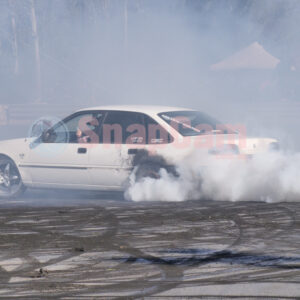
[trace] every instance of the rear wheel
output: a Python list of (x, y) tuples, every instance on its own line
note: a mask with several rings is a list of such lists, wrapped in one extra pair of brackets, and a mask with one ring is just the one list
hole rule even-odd
[(11, 159), (7, 158), (3, 157), (5, 158), (0, 158), (0, 197), (3, 198), (14, 198), (20, 196), (25, 190), (25, 186), (24, 186), (19, 172), (18, 169), (15, 164)]
[(136, 181), (140, 181), (143, 178), (161, 179), (160, 169), (164, 169), (166, 172), (174, 177), (179, 177), (179, 175), (176, 170), (174, 166), (163, 165), (154, 163), (146, 163), (138, 165), (135, 175)]
[(176, 170), (176, 167), (173, 165), (169, 165), (163, 157), (159, 155), (150, 155), (148, 151), (144, 149), (142, 149), (138, 151), (133, 160), (133, 165), (135, 168), (135, 177), (136, 181), (139, 181), (144, 178), (160, 179), (161, 175), (160, 170), (163, 169), (169, 174), (170, 174), (175, 177), (179, 177), (179, 175)]
[(138, 167), (135, 174), (136, 178), (136, 181), (139, 181), (144, 178), (148, 178), (159, 179), (160, 177), (159, 171), (161, 167), (159, 165), (155, 164), (142, 164), (138, 166)]

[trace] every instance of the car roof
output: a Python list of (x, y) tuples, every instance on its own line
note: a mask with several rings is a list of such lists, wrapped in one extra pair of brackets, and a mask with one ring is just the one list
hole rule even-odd
[(109, 106), (100, 106), (85, 108), (78, 111), (100, 110), (106, 110), (125, 111), (136, 112), (145, 113), (156, 114), (164, 112), (173, 111), (191, 111), (192, 109), (177, 107), (162, 106), (156, 105), (155, 106), (149, 105), (113, 105)]

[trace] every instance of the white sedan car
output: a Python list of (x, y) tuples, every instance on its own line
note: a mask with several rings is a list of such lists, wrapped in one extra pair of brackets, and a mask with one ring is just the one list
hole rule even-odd
[(31, 137), (0, 142), (0, 196), (5, 197), (14, 197), (20, 195), (26, 187), (37, 188), (62, 188), (96, 190), (123, 190), (128, 177), (134, 166), (143, 165), (141, 171), (136, 173), (138, 177), (150, 176), (156, 178), (161, 167), (177, 176), (175, 165), (182, 159), (190, 155), (194, 150), (207, 151), (216, 155), (231, 154), (247, 157), (259, 152), (278, 147), (277, 140), (268, 138), (246, 138), (243, 127), (225, 126), (203, 113), (190, 109), (156, 106), (104, 106), (84, 109), (71, 114), (62, 121), (58, 121), (53, 125), (44, 121), (42, 132), (38, 133), (41, 122), (34, 124)]

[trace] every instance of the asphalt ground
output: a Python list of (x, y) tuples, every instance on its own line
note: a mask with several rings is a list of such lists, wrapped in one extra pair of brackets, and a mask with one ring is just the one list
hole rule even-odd
[(254, 201), (250, 202), (187, 201), (179, 203), (165, 202), (145, 202), (135, 203), (124, 200), (121, 193), (96, 193), (41, 191), (28, 191), (19, 200), (0, 200), (0, 298), (7, 299), (187, 299), (291, 299), (300, 298), (300, 202), (268, 203)]
[[(187, 201), (179, 203), (153, 202), (143, 202), (137, 203), (126, 201), (120, 193), (63, 192), (31, 190), (18, 200), (0, 200), (0, 298), (7, 299), (189, 299), (300, 299), (300, 202), (266, 203), (254, 201), (248, 202)], [(26, 136), (28, 130), (23, 126), (1, 126), (0, 139)]]

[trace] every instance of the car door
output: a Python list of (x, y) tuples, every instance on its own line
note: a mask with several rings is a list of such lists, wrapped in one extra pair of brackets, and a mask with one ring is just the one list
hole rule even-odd
[(99, 134), (100, 138), (99, 144), (93, 146), (89, 153), (89, 168), (91, 176), (92, 184), (96, 186), (100, 189), (123, 189), (133, 168), (132, 162), (136, 154), (142, 149), (155, 150), (157, 145), (168, 144), (174, 140), (167, 131), (153, 119), (144, 113), (123, 111), (108, 111), (106, 115)]
[(99, 138), (97, 134), (102, 121), (103, 115), (96, 111), (86, 111), (75, 113), (46, 132), (46, 135), (32, 143), (28, 154), (24, 162), (23, 167), (27, 167), (32, 179), (33, 185), (38, 186), (51, 186), (77, 188), (83, 188), (89, 186), (91, 182), (88, 168), (89, 152), (93, 144), (98, 144)]
[[(89, 153), (89, 168), (92, 184), (100, 189), (121, 189), (129, 175), (132, 168), (131, 162), (136, 148), (141, 148), (145, 146), (145, 140), (146, 142), (144, 119), (143, 114), (135, 112), (121, 111), (107, 111), (99, 134), (100, 138), (98, 145), (93, 145)], [(128, 149), (133, 149), (133, 152), (132, 152)]]

